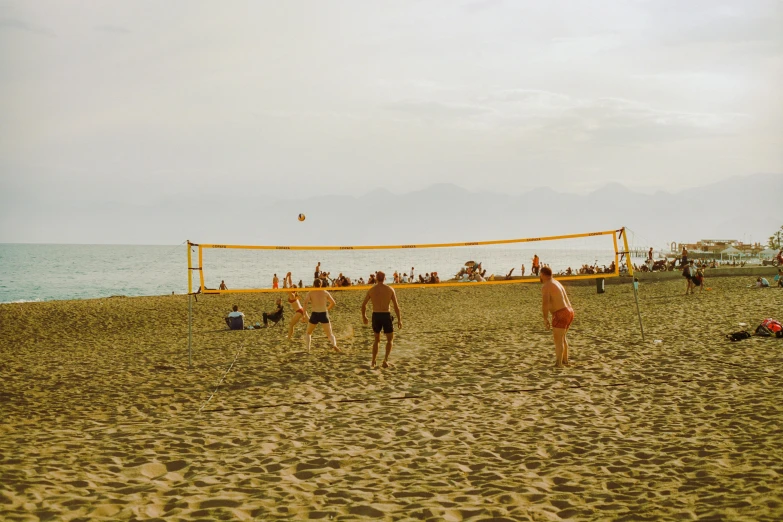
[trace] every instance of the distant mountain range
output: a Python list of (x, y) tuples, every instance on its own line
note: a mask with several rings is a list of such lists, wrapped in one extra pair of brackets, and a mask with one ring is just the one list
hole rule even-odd
[[(767, 237), (783, 224), (783, 174), (759, 174), (728, 179), (695, 189), (649, 194), (634, 192), (614, 182), (583, 196), (540, 187), (520, 195), (503, 194), (502, 190), (470, 191), (451, 184), (438, 184), (419, 191), (396, 195), (380, 188), (360, 197), (330, 195), (300, 200), (283, 200), (268, 194), (238, 194), (221, 200), (168, 202), (150, 206), (127, 204), (74, 205), (66, 201), (34, 210), (28, 202), (18, 202), (0, 216), (0, 238), (1, 242), (176, 244), (187, 239), (198, 242), (253, 244), (388, 244), (426, 242), (472, 241), (576, 233), (629, 227), (638, 246), (668, 247), (671, 242), (690, 242), (705, 238), (766, 242)], [(304, 223), (297, 221), (299, 212), (308, 215)]]

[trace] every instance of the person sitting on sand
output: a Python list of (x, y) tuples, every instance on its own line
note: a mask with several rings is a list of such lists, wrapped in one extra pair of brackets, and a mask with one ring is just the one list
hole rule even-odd
[(324, 332), (327, 336), (332, 347), (335, 352), (341, 352), (337, 345), (336, 339), (332, 329), (328, 313), (336, 304), (335, 300), (328, 291), (322, 289), (322, 279), (315, 279), (314, 284), (314, 290), (308, 293), (302, 306), (306, 310), (307, 304), (310, 303), (312, 307), (308, 326), (305, 337), (305, 344), (307, 352), (310, 353), (311, 339), (312, 333), (317, 325), (321, 324)]
[(275, 323), (277, 323), (283, 317), (284, 311), (281, 298), (276, 298), (276, 310), (270, 313), (264, 312), (263, 311), (262, 318), (265, 327), (268, 327), (268, 321), (270, 320)]
[(368, 319), (366, 315), (367, 302), (372, 301), (373, 310), (372, 317), (372, 327), (374, 334), (371, 368), (376, 368), (380, 339), (380, 333), (382, 329), (387, 339), (385, 350), (385, 356), (382, 364), (382, 368), (387, 368), (391, 365), (389, 358), (393, 346), (394, 330), (391, 316), (388, 305), (393, 304), (397, 319), (397, 328), (402, 329), (401, 313), (394, 289), (384, 283), (385, 277), (384, 272), (377, 272), (378, 283), (368, 291), (361, 306), (363, 324), (368, 324)]
[(221, 283), (219, 287), (219, 290), (228, 290), (228, 289), (224, 281), (225, 280), (221, 280)]
[[(542, 283), (542, 311), (546, 330), (552, 329), (554, 338), (556, 359), (555, 366), (558, 367), (569, 364), (567, 332), (574, 318), (574, 312), (564, 286), (552, 277), (552, 270), (548, 267), (542, 267), (539, 279)], [(550, 311), (552, 315), (552, 320), (550, 325), (549, 317)]]
[(244, 318), (245, 316), (243, 312), (238, 311), (238, 306), (234, 304), (232, 310), (225, 319), (227, 325), (230, 329), (235, 330), (244, 329)]
[(758, 288), (770, 288), (770, 284), (766, 278), (762, 277), (758, 277), (757, 279), (756, 286)]
[(292, 340), (295, 325), (299, 322), (309, 320), (309, 317), (307, 313), (300, 303), (298, 294), (295, 290), (289, 291), (288, 301), (291, 306), (294, 313), (289, 326), (288, 339)]

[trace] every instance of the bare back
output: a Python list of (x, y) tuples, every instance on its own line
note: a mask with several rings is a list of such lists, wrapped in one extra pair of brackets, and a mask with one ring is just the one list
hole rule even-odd
[(567, 307), (571, 307), (566, 291), (562, 285), (554, 279), (551, 279), (542, 285), (542, 292), (544, 303), (550, 312), (554, 312)]
[(334, 300), (328, 291), (323, 290), (314, 290), (309, 292), (305, 300), (305, 304), (311, 303), (313, 312), (324, 312), (328, 311), (329, 303), (334, 303)]
[(396, 299), (396, 295), (394, 289), (382, 283), (374, 285), (368, 292), (367, 295), (371, 300), (374, 312), (389, 312), (391, 302)]

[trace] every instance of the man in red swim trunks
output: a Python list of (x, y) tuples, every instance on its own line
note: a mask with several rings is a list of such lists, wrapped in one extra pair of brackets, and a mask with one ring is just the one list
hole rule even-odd
[[(542, 289), (542, 309), (545, 327), (553, 331), (556, 356), (555, 366), (559, 367), (569, 364), (568, 353), (567, 331), (574, 318), (574, 313), (564, 287), (552, 277), (552, 269), (546, 266), (540, 269), (540, 280), (543, 284)], [(552, 315), (552, 320), (550, 325), (549, 317), (550, 311)]]

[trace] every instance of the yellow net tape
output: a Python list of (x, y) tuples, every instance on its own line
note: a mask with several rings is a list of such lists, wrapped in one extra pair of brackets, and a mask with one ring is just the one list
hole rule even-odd
[(266, 246), (244, 245), (212, 244), (197, 244), (201, 248), (266, 250), (309, 250), (313, 251), (336, 250), (374, 250), (439, 248), (496, 245), (544, 241), (587, 237), (616, 234), (618, 230), (554, 236), (530, 238), (525, 238), (502, 240), (428, 244), (390, 245), (356, 246)]
[[(188, 250), (192, 246), (199, 246), (199, 267), (190, 266), (192, 256), (188, 255), (189, 269), (189, 291), (192, 291), (191, 280), (192, 270), (198, 271), (201, 284), (200, 294), (262, 293), (288, 292), (285, 288), (237, 289), (221, 290), (204, 288), (204, 274), (202, 260), (203, 249), (283, 250), (300, 251), (359, 250), (419, 249), (434, 248), (467, 247), (549, 241), (607, 235), (612, 235), (615, 248), (615, 271), (611, 273), (603, 273), (584, 275), (556, 276), (559, 281), (572, 281), (616, 277), (620, 277), (617, 247), (617, 234), (625, 230), (624, 229), (595, 232), (541, 237), (469, 242), (397, 245), (321, 246), (282, 246), (260, 245), (202, 244), (188, 243)], [(539, 282), (537, 277), (515, 277), (511, 279), (478, 282), (465, 282), (449, 281), (438, 283), (415, 283), (389, 284), (395, 288), (421, 288), (487, 285), (522, 284)], [(372, 287), (368, 285), (353, 285), (345, 287), (327, 287), (328, 291), (362, 291)]]

